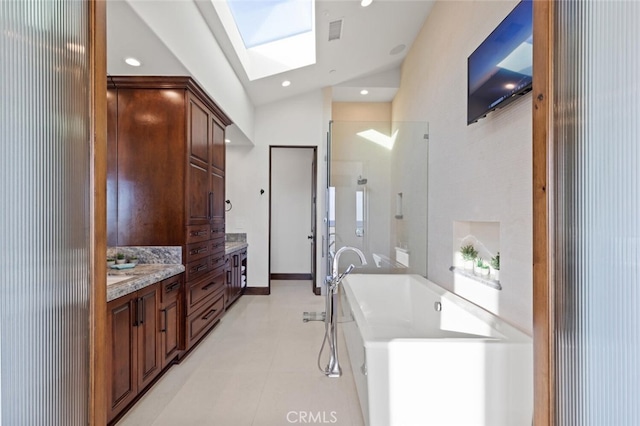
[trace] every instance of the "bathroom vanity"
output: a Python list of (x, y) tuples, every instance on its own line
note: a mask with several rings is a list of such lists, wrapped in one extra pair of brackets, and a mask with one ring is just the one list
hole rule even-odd
[(115, 272), (108, 277), (107, 296), (107, 342), (108, 354), (107, 358), (108, 402), (108, 421), (112, 420), (136, 398), (167, 367), (176, 360), (180, 352), (180, 341), (181, 295), (184, 279), (184, 266), (180, 264), (151, 264), (137, 266), (133, 269)]

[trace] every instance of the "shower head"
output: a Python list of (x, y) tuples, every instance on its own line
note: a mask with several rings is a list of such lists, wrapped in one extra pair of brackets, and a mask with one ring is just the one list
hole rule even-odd
[(360, 175), (357, 180), (357, 184), (359, 185), (363, 185), (367, 184), (367, 180), (366, 178), (362, 178)]

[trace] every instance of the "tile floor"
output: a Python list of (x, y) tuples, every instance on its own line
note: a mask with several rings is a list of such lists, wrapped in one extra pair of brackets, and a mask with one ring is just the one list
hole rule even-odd
[[(295, 424), (329, 424), (341, 426), (362, 426), (363, 421), (346, 348), (342, 339), (339, 343), (343, 376), (337, 379), (326, 378), (317, 368), (317, 356), (324, 334), (324, 322), (302, 322), (302, 312), (324, 311), (324, 297), (314, 296), (307, 281), (273, 281), (271, 296), (243, 296), (234, 304), (215, 328), (181, 364), (173, 366), (118, 424), (118, 426), (204, 425), (237, 426), (275, 426)], [(324, 348), (323, 365), (328, 361), (328, 350)]]

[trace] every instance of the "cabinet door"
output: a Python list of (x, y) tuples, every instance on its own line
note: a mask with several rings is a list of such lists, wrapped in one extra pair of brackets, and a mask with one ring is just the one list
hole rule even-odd
[(224, 221), (225, 215), (225, 177), (215, 173), (211, 173), (212, 189), (213, 194), (212, 199), (212, 213), (213, 211), (212, 220), (220, 220)]
[(210, 117), (208, 111), (200, 101), (190, 95), (188, 107), (188, 128), (187, 133), (188, 157), (187, 202), (187, 224), (190, 225), (210, 222), (212, 214), (212, 199), (210, 177), (210, 154), (211, 140)]
[(162, 352), (162, 368), (166, 367), (178, 355), (180, 346), (179, 332), (180, 304), (181, 299), (177, 298), (164, 306), (161, 312), (162, 316), (161, 320), (162, 324), (161, 334)]
[(212, 160), (211, 164), (214, 169), (217, 169), (217, 172), (224, 175), (225, 167), (225, 132), (224, 128), (217, 123), (214, 118), (211, 118), (212, 132)]
[(108, 380), (108, 422), (112, 419), (136, 397), (138, 389), (136, 377), (137, 366), (136, 349), (137, 341), (136, 337), (135, 316), (136, 311), (135, 306), (137, 299), (134, 294), (130, 297), (120, 298), (108, 303), (107, 308), (108, 333), (107, 340), (108, 357), (107, 362)]
[(188, 113), (189, 117), (188, 140), (188, 151), (192, 161), (198, 161), (204, 163), (205, 165), (209, 163), (211, 145), (210, 140), (210, 129), (209, 124), (210, 116), (207, 108), (198, 100), (194, 96), (189, 96)]
[(160, 307), (160, 292), (157, 284), (138, 291), (137, 326), (138, 354), (138, 373), (137, 371), (138, 388), (142, 389), (146, 386), (160, 373), (162, 365), (161, 359), (160, 328), (158, 322), (158, 315)]
[(233, 273), (231, 265), (231, 260), (232, 256), (226, 256), (225, 265), (225, 306), (228, 306), (230, 302), (230, 297), (232, 293), (231, 287), (233, 283)]
[(162, 367), (163, 369), (177, 357), (182, 346), (180, 323), (180, 319), (183, 311), (182, 299), (183, 279), (183, 274), (182, 274), (163, 280), (160, 284), (162, 292), (160, 317), (161, 347)]

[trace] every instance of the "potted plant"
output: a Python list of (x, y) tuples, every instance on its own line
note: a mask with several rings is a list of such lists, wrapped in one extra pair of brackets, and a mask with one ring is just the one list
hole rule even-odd
[(126, 263), (126, 259), (124, 254), (122, 253), (118, 253), (116, 257), (116, 264), (122, 264)]
[(489, 274), (489, 267), (480, 256), (476, 259), (475, 266), (475, 273), (482, 276), (488, 276)]
[(139, 261), (139, 258), (137, 256), (133, 255), (128, 257), (128, 263), (133, 263), (131, 264), (137, 265)]
[(491, 266), (493, 270), (494, 278), (497, 281), (499, 281), (500, 260), (500, 254), (501, 253), (497, 252), (496, 256), (492, 257), (491, 260)]
[(107, 260), (107, 266), (110, 267), (114, 265), (116, 261), (114, 258), (108, 257)]
[(462, 256), (464, 263), (464, 267), (469, 270), (473, 269), (473, 264), (478, 254), (478, 252), (471, 243), (460, 248), (460, 252)]

